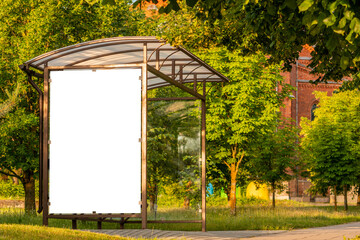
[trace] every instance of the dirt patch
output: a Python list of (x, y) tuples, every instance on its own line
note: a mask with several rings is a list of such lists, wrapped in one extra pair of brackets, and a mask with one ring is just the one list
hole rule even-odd
[(24, 200), (0, 200), (0, 208), (24, 208)]

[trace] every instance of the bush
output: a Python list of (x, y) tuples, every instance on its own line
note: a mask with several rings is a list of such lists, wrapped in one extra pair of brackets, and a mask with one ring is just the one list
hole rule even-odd
[[(24, 198), (25, 196), (24, 189), (22, 184), (17, 185), (13, 183), (10, 181), (0, 181), (0, 197), (3, 198)], [(39, 186), (38, 181), (36, 181), (35, 186), (35, 194), (37, 198), (38, 196), (39, 190)]]
[(222, 197), (214, 194), (215, 195), (209, 196), (206, 198), (207, 204), (209, 206), (227, 206), (228, 203), (227, 198)]
[[(237, 197), (237, 201), (236, 205), (238, 206), (247, 205), (254, 205), (263, 204), (267, 202), (269, 202), (268, 201), (260, 199), (253, 197), (247, 198), (244, 196), (242, 197)], [(214, 194), (214, 195), (207, 197), (207, 205), (210, 206), (227, 206), (228, 204), (227, 198), (222, 197)]]
[(258, 205), (263, 204), (269, 202), (268, 200), (260, 199), (253, 196), (249, 197), (250, 198), (246, 197), (242, 197), (237, 199), (237, 204), (238, 206), (243, 205)]

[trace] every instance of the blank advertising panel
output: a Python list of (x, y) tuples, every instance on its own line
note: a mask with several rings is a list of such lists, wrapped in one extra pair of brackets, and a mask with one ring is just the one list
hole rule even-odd
[(141, 136), (141, 79), (141, 69), (113, 69), (109, 70), (76, 70), (50, 71), (50, 126), (49, 179), (49, 214), (96, 213), (140, 213), (141, 209), (139, 203), (141, 199), (141, 144), (139, 140)]

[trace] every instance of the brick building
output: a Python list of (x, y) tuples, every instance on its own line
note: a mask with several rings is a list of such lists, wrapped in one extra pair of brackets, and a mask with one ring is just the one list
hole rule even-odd
[[(282, 74), (286, 83), (290, 84), (298, 89), (293, 92), (294, 99), (290, 100), (285, 100), (285, 106), (282, 110), (283, 116), (288, 118), (292, 118), (298, 127), (302, 117), (312, 118), (313, 116), (312, 112), (317, 106), (318, 102), (313, 93), (315, 91), (326, 91), (328, 95), (332, 95), (333, 91), (339, 88), (342, 84), (330, 80), (326, 85), (325, 83), (313, 84), (309, 83), (310, 80), (314, 80), (318, 77), (310, 73), (311, 70), (307, 66), (311, 60), (311, 54), (312, 48), (308, 46), (305, 46), (300, 54), (299, 58), (292, 68), (291, 72), (286, 72)], [(297, 177), (288, 183), (288, 191), (286, 194), (289, 199), (304, 201), (315, 201), (315, 196), (310, 196), (306, 191), (310, 186), (310, 182), (302, 177)], [(285, 197), (282, 193), (283, 198)]]

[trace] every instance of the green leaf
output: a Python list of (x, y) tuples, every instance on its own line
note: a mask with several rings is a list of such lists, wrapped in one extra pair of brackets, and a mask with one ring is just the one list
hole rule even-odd
[(353, 41), (353, 36), (352, 38), (353, 32), (354, 31), (349, 31), (351, 32), (347, 35), (346, 40), (350, 43), (354, 42)]
[(199, 0), (186, 0), (186, 4), (190, 7), (194, 7), (195, 5), (198, 1)]
[(170, 13), (171, 10), (177, 11), (180, 10), (180, 6), (178, 4), (176, 0), (170, 0), (170, 3), (164, 8), (164, 12), (167, 14)]
[(86, 0), (87, 3), (91, 5), (93, 5), (99, 1), (97, 0)]
[(344, 28), (346, 24), (347, 20), (346, 21), (346, 17), (343, 17), (339, 22), (338, 28)]
[(333, 51), (335, 48), (337, 44), (337, 39), (334, 37), (330, 37), (326, 43), (326, 48), (328, 49), (330, 53), (333, 52)]
[(341, 5), (347, 8), (347, 7), (351, 7), (348, 0), (340, 0), (339, 3)]
[(267, 11), (269, 15), (274, 16), (276, 13), (276, 9), (274, 5), (270, 4), (268, 4), (267, 9)]
[(342, 56), (340, 62), (340, 66), (342, 69), (343, 70), (344, 70), (348, 67), (349, 63), (349, 57), (345, 56)]
[(353, 62), (359, 62), (360, 60), (360, 55), (357, 55), (354, 59), (353, 57)]
[(310, 28), (313, 25), (318, 24), (318, 19), (315, 17), (314, 16), (312, 13), (307, 12), (304, 16), (302, 20), (302, 23), (308, 27), (306, 28)]
[(350, 29), (351, 29), (356, 33), (360, 33), (360, 21), (359, 19), (355, 17), (356, 18), (353, 18), (350, 24)]
[(335, 1), (333, 2), (328, 5), (328, 9), (330, 13), (334, 13), (334, 12), (336, 9), (339, 3), (337, 2), (339, 1)]
[(334, 25), (336, 21), (336, 17), (332, 14), (331, 15), (323, 20), (324, 24), (329, 27), (330, 26)]
[(324, 9), (326, 9), (326, 7), (328, 4), (328, 0), (322, 0), (321, 3)]
[(275, 41), (273, 41), (271, 42), (269, 47), (271, 48), (275, 45)]
[(297, 6), (296, 0), (289, 0), (285, 1), (286, 6), (293, 10), (294, 10), (298, 7)]
[(344, 13), (344, 17), (348, 20), (352, 20), (353, 16), (355, 15), (354, 12), (353, 12), (349, 10), (345, 10)]
[(302, 12), (307, 10), (313, 5), (314, 1), (315, 0), (305, 0), (300, 4), (299, 8), (299, 12)]
[(345, 31), (341, 29), (334, 29), (333, 31), (338, 34), (343, 35), (344, 35)]
[(115, 5), (115, 0), (101, 0), (101, 4), (104, 5), (108, 5), (106, 4), (111, 5), (113, 5), (111, 6)]

